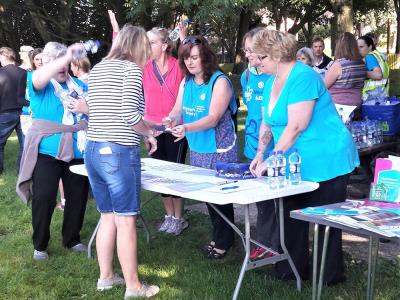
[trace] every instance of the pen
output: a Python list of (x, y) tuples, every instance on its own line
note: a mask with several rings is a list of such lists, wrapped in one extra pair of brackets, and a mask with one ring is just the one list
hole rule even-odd
[(223, 185), (233, 183), (237, 183), (238, 181), (239, 180), (235, 180), (231, 181), (227, 181), (220, 183), (217, 184), (219, 185)]
[(221, 189), (222, 191), (227, 190), (239, 188), (239, 186), (235, 185), (237, 186), (233, 186), (223, 187)]

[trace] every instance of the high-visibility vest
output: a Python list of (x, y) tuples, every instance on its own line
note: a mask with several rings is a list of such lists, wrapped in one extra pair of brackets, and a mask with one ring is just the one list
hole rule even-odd
[(364, 85), (362, 92), (362, 96), (363, 100), (367, 100), (369, 91), (373, 90), (379, 87), (383, 87), (384, 92), (388, 95), (389, 95), (389, 67), (387, 63), (383, 58), (381, 54), (376, 50), (375, 50), (371, 52), (370, 52), (376, 59), (378, 61), (380, 69), (381, 69), (383, 76), (381, 80), (377, 80), (369, 79), (365, 80)]

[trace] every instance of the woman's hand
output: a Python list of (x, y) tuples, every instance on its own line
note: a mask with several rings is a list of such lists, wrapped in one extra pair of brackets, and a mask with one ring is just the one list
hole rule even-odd
[(108, 13), (113, 32), (119, 32), (120, 30), (119, 25), (116, 19), (114, 12), (112, 10), (108, 10)]
[(145, 136), (145, 141), (146, 149), (148, 150), (148, 154), (150, 155), (154, 153), (157, 149), (157, 141), (154, 136), (150, 135), (146, 137)]
[(78, 113), (82, 113), (88, 115), (89, 113), (89, 109), (85, 99), (81, 97), (77, 98), (79, 99), (72, 99), (69, 103), (68, 108), (71, 112)]
[(253, 174), (257, 177), (259, 177), (263, 176), (263, 175), (267, 170), (267, 166), (266, 161), (262, 161), (261, 163), (257, 164), (255, 171), (255, 174)]
[(249, 168), (251, 173), (253, 176), (257, 176), (256, 174), (256, 170), (259, 164), (260, 165), (263, 161), (263, 154), (261, 152), (257, 152), (256, 156), (254, 158), (251, 163)]
[(185, 125), (179, 125), (172, 128), (171, 133), (174, 136), (178, 138), (173, 142), (176, 142), (184, 138), (185, 136), (186, 130)]
[(177, 124), (177, 123), (176, 119), (170, 116), (168, 116), (162, 119), (162, 124), (167, 128), (172, 128), (176, 126)]

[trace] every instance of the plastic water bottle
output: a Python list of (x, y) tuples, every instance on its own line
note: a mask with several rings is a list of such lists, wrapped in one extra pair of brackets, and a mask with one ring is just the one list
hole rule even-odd
[(83, 43), (83, 45), (84, 47), (74, 52), (73, 57), (76, 61), (77, 60), (87, 55), (88, 53), (91, 54), (97, 53), (98, 50), (101, 44), (100, 41), (96, 40), (89, 40)]
[[(178, 25), (170, 32), (169, 37), (173, 42), (177, 41), (179, 38), (179, 22)], [(183, 19), (184, 25), (184, 26), (188, 26), (189, 24), (189, 18), (187, 16), (183, 15), (181, 17), (182, 21)]]
[(267, 168), (267, 181), (270, 189), (273, 190), (277, 188), (277, 180), (276, 165), (275, 152), (272, 151), (266, 160)]
[(300, 170), (301, 158), (296, 148), (293, 151), (288, 158), (289, 168), (290, 172), (289, 173), (289, 180), (290, 184), (295, 185), (299, 184), (301, 181), (301, 174)]
[(277, 151), (276, 158), (277, 179), (278, 183), (278, 187), (281, 188), (285, 186), (286, 180), (286, 159), (284, 155), (283, 156), (283, 151), (279, 150), (281, 151)]

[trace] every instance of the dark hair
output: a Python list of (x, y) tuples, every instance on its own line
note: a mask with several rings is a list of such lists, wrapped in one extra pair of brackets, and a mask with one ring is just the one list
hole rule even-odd
[(199, 50), (199, 55), (202, 68), (203, 72), (203, 79), (206, 84), (209, 80), (214, 72), (220, 69), (218, 63), (216, 55), (207, 42), (204, 37), (200, 36), (194, 36), (192, 37), (187, 37), (182, 43), (179, 49), (178, 54), (179, 64), (181, 69), (186, 76), (192, 76), (192, 75), (187, 68), (184, 60), (189, 58), (191, 50), (194, 46), (198, 46)]
[(244, 37), (243, 35), (242, 44), (243, 49), (245, 46), (245, 41), (249, 38), (253, 38), (256, 33), (265, 28), (263, 27), (259, 27), (261, 26), (257, 27), (256, 27), (245, 33)]
[(341, 34), (336, 43), (334, 54), (335, 59), (345, 58), (345, 59), (353, 61), (357, 61), (362, 59), (361, 55), (360, 55), (356, 40), (354, 35), (350, 32), (346, 32)]
[(316, 36), (318, 37), (314, 37), (312, 41), (312, 45), (317, 42), (322, 42), (323, 46), (324, 44), (325, 46), (323, 38)]
[(39, 54), (43, 52), (43, 49), (41, 48), (35, 48), (35, 49), (29, 52), (29, 57), (31, 64), (33, 70), (36, 70), (36, 67), (34, 63), (34, 58)]
[(359, 40), (364, 40), (364, 41), (368, 47), (371, 46), (372, 46), (372, 51), (376, 50), (376, 47), (373, 40), (370, 36), (365, 35), (360, 37), (359, 36)]

